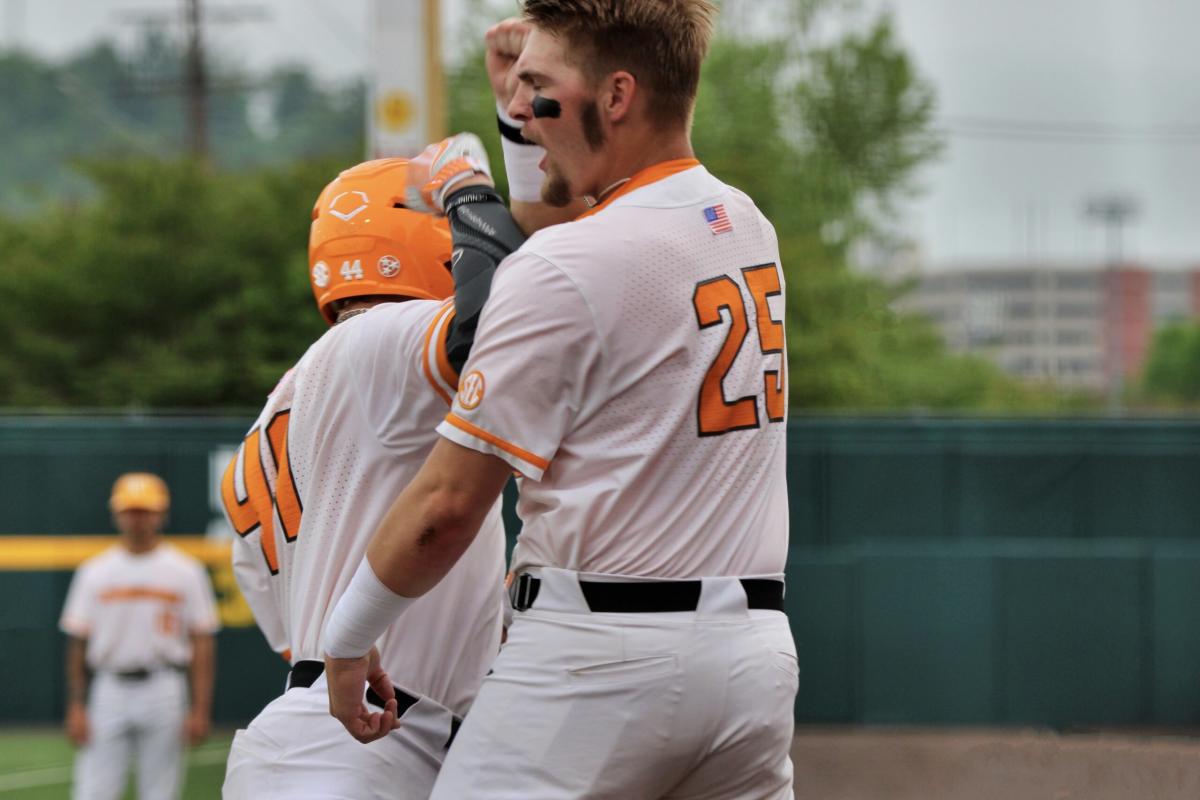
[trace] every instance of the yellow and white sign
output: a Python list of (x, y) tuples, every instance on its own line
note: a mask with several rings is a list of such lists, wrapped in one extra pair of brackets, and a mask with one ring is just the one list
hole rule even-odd
[(438, 0), (374, 0), (371, 9), (371, 41), (367, 119), (369, 158), (375, 158), (416, 155), (427, 144), (444, 136), (444, 84), (440, 50), (440, 20)]

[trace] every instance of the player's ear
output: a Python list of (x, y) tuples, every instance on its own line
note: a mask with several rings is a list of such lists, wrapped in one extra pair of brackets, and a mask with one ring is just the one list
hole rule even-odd
[(602, 102), (602, 108), (610, 123), (618, 122), (628, 116), (637, 93), (637, 82), (635, 77), (627, 71), (618, 71), (609, 75), (606, 82), (606, 89)]

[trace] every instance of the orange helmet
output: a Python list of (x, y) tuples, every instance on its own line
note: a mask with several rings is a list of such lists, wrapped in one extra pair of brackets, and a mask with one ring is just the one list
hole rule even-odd
[(454, 289), (450, 269), (452, 242), (447, 220), (406, 209), (403, 203), (408, 160), (393, 158), (365, 162), (342, 172), (319, 196), (313, 210), (309, 246), (309, 278), (319, 310), (331, 325), (336, 317), (330, 305), (339, 299), (376, 295), (388, 295), (440, 300), (450, 296)]
[(156, 475), (149, 473), (127, 473), (120, 476), (113, 487), (109, 503), (112, 511), (116, 513), (132, 510), (146, 510), (164, 513), (169, 507), (170, 501), (169, 491), (164, 481)]

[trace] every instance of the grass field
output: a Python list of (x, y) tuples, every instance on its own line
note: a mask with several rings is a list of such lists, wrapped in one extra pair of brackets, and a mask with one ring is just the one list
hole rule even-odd
[[(1200, 738), (1194, 735), (1087, 734), (1063, 735), (1047, 731), (1015, 730), (832, 728), (800, 727), (792, 750), (797, 800), (1123, 800), (1196, 800), (1200, 795)], [(42, 729), (0, 732), (0, 800), (64, 800), (69, 797), (72, 750), (58, 730)], [(214, 800), (219, 797), (231, 735), (224, 731), (190, 752), (184, 800)]]
[[(60, 731), (48, 729), (0, 732), (0, 800), (67, 800), (70, 796), (73, 750)], [(232, 737), (230, 732), (218, 732), (204, 744), (188, 751), (188, 762), (183, 800), (211, 800), (219, 797), (224, 775), (226, 758)], [(127, 800), (133, 800), (136, 794), (131, 790), (126, 793)]]

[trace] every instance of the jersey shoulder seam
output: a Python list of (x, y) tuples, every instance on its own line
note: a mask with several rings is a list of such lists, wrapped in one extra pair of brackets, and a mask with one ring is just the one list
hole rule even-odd
[(575, 279), (564, 269), (542, 253), (529, 251), (528, 255), (539, 260), (560, 274), (571, 286), (579, 297), (588, 312), (602, 362), (602, 369), (605, 373), (606, 383), (609, 377), (607, 373), (610, 362), (603, 337), (601, 336), (595, 309)]

